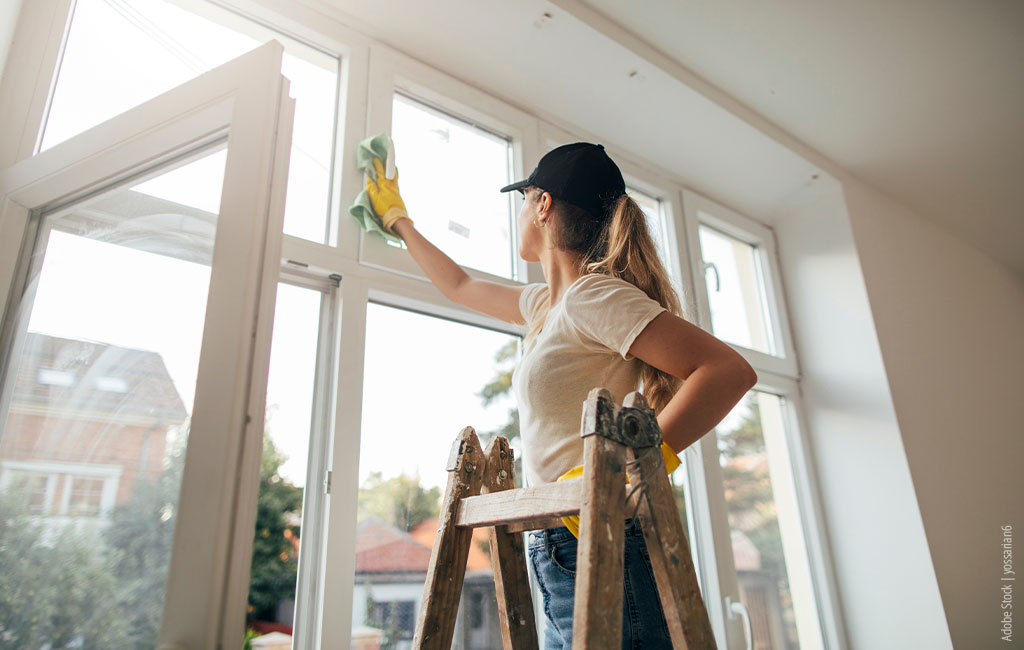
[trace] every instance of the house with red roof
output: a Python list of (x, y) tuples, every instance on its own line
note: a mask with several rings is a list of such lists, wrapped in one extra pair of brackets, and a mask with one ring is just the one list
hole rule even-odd
[[(426, 520), (407, 533), (378, 519), (370, 517), (359, 522), (356, 533), (355, 582), (352, 629), (373, 628), (394, 634), (396, 650), (410, 649), (423, 594), (423, 589), (438, 523), (436, 518)], [(464, 650), (488, 650), (501, 646), (501, 641), (493, 576), (487, 552), (487, 528), (474, 530), (452, 648)], [(359, 647), (374, 650), (364, 643)]]
[(0, 489), (20, 496), (26, 512), (40, 521), (51, 534), (66, 525), (101, 528), (115, 506), (130, 499), (139, 481), (156, 481), (164, 469), (170, 435), (183, 430), (189, 415), (160, 354), (100, 343), (28, 333), (17, 352), (13, 388), (0, 406)]

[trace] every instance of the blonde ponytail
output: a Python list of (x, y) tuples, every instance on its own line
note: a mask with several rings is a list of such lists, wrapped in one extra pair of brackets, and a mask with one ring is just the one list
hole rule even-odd
[[(678, 316), (682, 314), (679, 298), (659, 257), (656, 246), (647, 226), (646, 216), (637, 203), (624, 193), (614, 204), (611, 217), (598, 244), (592, 251), (593, 257), (584, 264), (584, 273), (602, 273), (622, 279), (637, 287), (671, 313)], [(681, 380), (640, 360), (642, 365), (640, 374), (643, 394), (656, 413), (660, 413), (681, 385)]]

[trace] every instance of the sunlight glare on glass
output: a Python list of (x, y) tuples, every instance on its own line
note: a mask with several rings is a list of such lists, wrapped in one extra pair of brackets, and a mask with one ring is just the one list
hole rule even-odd
[(492, 134), (466, 122), (439, 112), (401, 94), (394, 96), (392, 136), (401, 191), (411, 218), (425, 237), (460, 264), (506, 278), (513, 278), (510, 201), (508, 195), (498, 191), (510, 182), (510, 143), (508, 139)]
[(321, 242), (325, 239), (337, 88), (338, 59), (211, 4), (202, 6), (203, 16), (163, 0), (77, 0), (40, 149), (45, 150), (275, 38), (286, 46), (281, 70), (291, 81), (290, 92), (296, 102), (284, 229), (286, 233)]

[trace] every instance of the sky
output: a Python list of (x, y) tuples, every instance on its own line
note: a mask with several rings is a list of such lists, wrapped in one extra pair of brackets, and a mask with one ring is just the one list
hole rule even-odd
[[(464, 425), (486, 431), (503, 426), (514, 403), (511, 394), (485, 409), (476, 393), (496, 375), (494, 353), (512, 337), (503, 333), (371, 304), (368, 309), (360, 468), (361, 483), (373, 471), (419, 475), (424, 486), (445, 485), (444, 466), (452, 439)], [(48, 243), (28, 330), (159, 352), (189, 413), (193, 399), (209, 277), (208, 266), (96, 240), (111, 233), (90, 233), (83, 237), (55, 230)], [(234, 30), (159, 0), (79, 0), (43, 140), (44, 150), (261, 43), (272, 34), (230, 13), (222, 17)], [(511, 278), (513, 224), (509, 196), (496, 190), (511, 181), (508, 141), (398, 96), (394, 104), (393, 135), (402, 191), (419, 230), (460, 264)], [(329, 209), (329, 179), (338, 60), (277, 35), (287, 45), (283, 70), (297, 103), (284, 232), (322, 242)], [(268, 391), (268, 431), (288, 460), (280, 473), (296, 485), (305, 485), (320, 299), (318, 291), (280, 284), (275, 320)], [(216, 214), (226, 152), (222, 149), (130, 189)], [(713, 319), (719, 336), (743, 344), (747, 323), (740, 296), (712, 299)], [(706, 259), (716, 262), (724, 286), (738, 286), (735, 245), (702, 236)], [(444, 188), (471, 193), (472, 200), (454, 202)], [(656, 200), (634, 193), (649, 212)], [(649, 215), (660, 240), (660, 219)], [(452, 169), (465, 170), (453, 181)]]

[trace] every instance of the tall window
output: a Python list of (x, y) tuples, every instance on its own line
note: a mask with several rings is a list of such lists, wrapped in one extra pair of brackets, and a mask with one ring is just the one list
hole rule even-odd
[(510, 279), (514, 277), (513, 240), (518, 235), (513, 226), (511, 197), (497, 190), (511, 182), (511, 142), (507, 138), (433, 108), (397, 92), (394, 96), (392, 126), (402, 195), (418, 229), (433, 243), (462, 265)]
[(761, 259), (762, 252), (758, 247), (721, 232), (709, 226), (701, 225), (699, 229), (702, 256), (713, 331), (716, 336), (726, 341), (769, 354), (777, 354), (764, 287), (764, 277)]
[[(355, 566), (354, 629), (367, 624), (386, 630), (404, 630), (403, 610), (376, 607), (364, 611), (364, 603), (392, 600), (411, 601), (419, 605), (438, 522), (439, 507), (448, 476), (444, 469), (455, 437), (465, 426), (473, 426), (484, 446), (497, 434), (509, 439), (518, 460), (518, 416), (509, 387), (510, 374), (518, 351), (519, 337), (373, 303), (367, 309), (367, 336), (359, 478), (360, 482)], [(470, 582), (494, 594), (486, 529), (475, 529), (467, 565), (471, 578), (462, 597), (467, 600)], [(474, 621), (498, 622), (497, 615), (488, 615), (480, 608), (489, 607), (497, 614), (494, 596), (488, 600), (468, 601), (458, 616), (468, 613), (471, 621), (462, 621), (458, 629), (472, 635)], [(485, 640), (498, 637), (485, 633)], [(455, 647), (468, 647), (462, 640)]]

